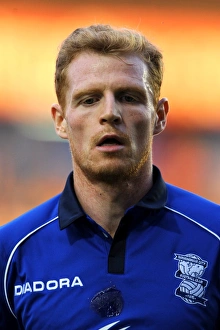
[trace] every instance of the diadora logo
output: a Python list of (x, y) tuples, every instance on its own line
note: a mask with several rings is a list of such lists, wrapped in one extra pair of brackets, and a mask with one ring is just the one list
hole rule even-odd
[(114, 328), (114, 329), (121, 330), (125, 330), (131, 327), (129, 326), (128, 326), (121, 328), (116, 327), (115, 329), (114, 324), (115, 325), (119, 323), (121, 321), (118, 321), (114, 322), (103, 327), (98, 330), (106, 330), (113, 329), (113, 326)]
[(47, 290), (49, 291), (59, 289), (68, 288), (72, 288), (76, 286), (78, 287), (78, 286), (82, 287), (84, 285), (83, 284), (81, 280), (78, 276), (76, 276), (72, 279), (67, 278), (63, 278), (56, 280), (53, 279), (46, 282), (39, 280), (31, 282), (26, 282), (23, 284), (15, 285), (14, 290), (14, 295), (16, 296), (20, 296), (29, 293), (42, 291)]
[(198, 256), (194, 254), (188, 254), (184, 255), (180, 254), (176, 254), (174, 259), (178, 261), (178, 269), (174, 276), (181, 279), (182, 281), (178, 287), (175, 292), (176, 296), (182, 298), (186, 303), (193, 304), (201, 304), (205, 306), (207, 299), (204, 298), (205, 290), (207, 286), (208, 282), (207, 280), (201, 278), (205, 271), (208, 265), (207, 261), (203, 260)]

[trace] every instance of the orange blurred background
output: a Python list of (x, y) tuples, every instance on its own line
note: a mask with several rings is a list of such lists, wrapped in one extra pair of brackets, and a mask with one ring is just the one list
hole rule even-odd
[(55, 61), (60, 43), (75, 28), (96, 23), (107, 23), (117, 26), (124, 26), (140, 30), (154, 43), (158, 45), (163, 52), (165, 65), (165, 73), (161, 96), (168, 97), (171, 107), (167, 131), (155, 139), (154, 148), (154, 163), (160, 167), (165, 180), (220, 203), (219, 163), (220, 159), (219, 143), (220, 139), (220, 101), (219, 97), (220, 83), (220, 68), (219, 64), (220, 54), (220, 2), (213, 0), (208, 2), (204, 0), (178, 1), (153, 0), (119, 1), (114, 0), (103, 2), (59, 0), (11, 1), (9, 0), (0, 6), (0, 42), (1, 46), (0, 65), (0, 178), (1, 185), (0, 211), (0, 223), (6, 222), (62, 190), (67, 175), (71, 168), (68, 145), (64, 143), (60, 143), (53, 130), (53, 126), (50, 116), (50, 106), (56, 99), (53, 82)]

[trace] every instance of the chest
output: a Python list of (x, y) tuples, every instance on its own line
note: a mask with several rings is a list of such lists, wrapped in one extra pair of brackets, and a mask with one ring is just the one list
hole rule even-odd
[(124, 273), (109, 272), (109, 255), (112, 245), (112, 240), (104, 234), (95, 236), (91, 233), (86, 236), (71, 235), (67, 233), (59, 237), (48, 238), (47, 249), (43, 238), (27, 242), (16, 252), (11, 263), (8, 282), (10, 299), (15, 315), (26, 330), (53, 329), (89, 329), (93, 330), (110, 329), (120, 330), (129, 328), (137, 330), (150, 329), (154, 330), (158, 329), (171, 330), (177, 328), (181, 330), (214, 329), (217, 322), (218, 310), (220, 302), (219, 293), (216, 289), (218, 279), (214, 269), (217, 257), (206, 246), (199, 244), (197, 240), (179, 239), (179, 233), (169, 233), (164, 236), (164, 230), (156, 228), (146, 230), (141, 229), (137, 232), (127, 236), (122, 261), (118, 257), (115, 263), (124, 261)]

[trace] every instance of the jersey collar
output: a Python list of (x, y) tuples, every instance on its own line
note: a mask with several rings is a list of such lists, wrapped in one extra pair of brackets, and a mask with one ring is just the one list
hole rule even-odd
[[(74, 189), (73, 184), (73, 172), (71, 172), (68, 177), (66, 183), (65, 187), (61, 195), (59, 203), (59, 221), (60, 229), (64, 229), (76, 220), (86, 215), (77, 199)], [(167, 198), (167, 192), (166, 185), (163, 179), (159, 170), (156, 166), (153, 166), (153, 185), (149, 192), (135, 205), (137, 206), (146, 208), (152, 210), (157, 210), (161, 208), (166, 204)]]

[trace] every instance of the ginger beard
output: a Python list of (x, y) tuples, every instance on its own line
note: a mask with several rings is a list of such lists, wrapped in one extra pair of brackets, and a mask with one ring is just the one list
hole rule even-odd
[(74, 172), (76, 174), (82, 175), (92, 182), (102, 182), (108, 184), (112, 184), (125, 182), (131, 179), (134, 179), (143, 173), (147, 171), (148, 168), (152, 166), (152, 150), (153, 134), (150, 132), (146, 144), (146, 133), (144, 133), (145, 137), (145, 144), (141, 150), (135, 147), (135, 144), (128, 135), (121, 133), (120, 134), (127, 147), (125, 151), (119, 151), (112, 153), (103, 153), (100, 155), (95, 155), (91, 152), (90, 154), (88, 151), (94, 148), (103, 133), (95, 135), (88, 146), (86, 151), (84, 150), (79, 151), (79, 149), (74, 145), (77, 144), (72, 135), (72, 130), (67, 123), (67, 131), (68, 137)]

